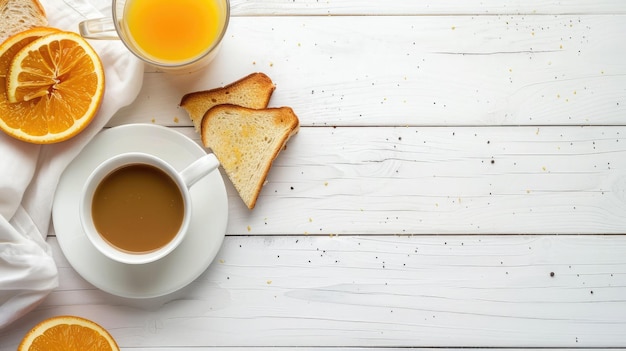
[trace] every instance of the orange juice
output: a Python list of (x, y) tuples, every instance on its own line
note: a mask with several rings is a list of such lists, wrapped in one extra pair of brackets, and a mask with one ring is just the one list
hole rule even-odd
[(216, 1), (212, 0), (128, 0), (125, 7), (124, 20), (126, 29), (137, 49), (150, 59), (164, 63), (174, 63), (190, 61), (206, 52), (213, 44), (219, 40), (220, 29), (224, 22), (223, 13)]

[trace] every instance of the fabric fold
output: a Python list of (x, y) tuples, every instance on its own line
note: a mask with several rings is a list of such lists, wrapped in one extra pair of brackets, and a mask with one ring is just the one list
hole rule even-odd
[[(106, 124), (118, 110), (134, 101), (141, 87), (143, 79), (143, 64), (125, 49), (120, 41), (90, 41), (103, 63), (105, 70), (105, 94), (99, 111), (89, 126), (78, 135), (67, 141), (50, 145), (35, 145), (16, 140), (0, 132), (0, 220), (0, 330), (30, 311), (58, 286), (58, 274), (49, 246), (45, 240), (48, 234), (64, 235), (54, 232), (51, 216), (55, 190), (63, 171), (83, 148)], [(40, 0), (46, 11), (50, 26), (76, 32), (80, 21), (90, 18), (104, 17), (102, 10), (110, 9), (110, 3), (96, 0)]]

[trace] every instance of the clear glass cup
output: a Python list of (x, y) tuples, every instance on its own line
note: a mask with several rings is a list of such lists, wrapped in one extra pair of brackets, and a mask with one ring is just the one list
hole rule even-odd
[[(79, 32), (84, 38), (91, 39), (113, 40), (120, 39), (133, 54), (145, 62), (161, 71), (170, 72), (188, 72), (197, 70), (205, 66), (213, 60), (218, 52), (229, 24), (230, 14), (230, 5), (229, 0), (196, 0), (195, 6), (189, 6), (185, 3), (193, 4), (191, 0), (182, 1), (178, 0), (112, 0), (112, 17), (89, 19), (79, 23)], [(174, 36), (178, 40), (169, 40), (174, 44), (186, 41), (201, 51), (195, 50), (193, 54), (186, 56), (187, 49), (170, 49), (164, 44), (158, 50), (166, 55), (155, 54), (146, 49), (149, 42), (139, 35), (142, 30), (152, 35), (150, 39), (158, 43), (168, 43), (169, 41), (158, 37), (159, 33), (164, 34), (166, 38)], [(188, 23), (198, 23), (202, 26), (197, 30), (185, 29)], [(155, 19), (159, 24), (156, 31), (147, 27), (151, 23), (155, 23)], [(152, 10), (162, 5), (164, 10), (158, 15)], [(173, 18), (174, 14), (180, 14), (191, 17), (179, 18)], [(180, 7), (174, 11), (167, 11), (168, 7)], [(172, 54), (179, 54), (183, 57), (171, 58)], [(141, 11), (137, 11), (142, 3), (146, 4)], [(148, 18), (148, 13), (155, 13), (154, 17)]]

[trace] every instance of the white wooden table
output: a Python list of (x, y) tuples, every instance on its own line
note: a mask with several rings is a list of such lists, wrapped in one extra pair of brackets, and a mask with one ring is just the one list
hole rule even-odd
[(200, 142), (185, 112), (177, 106), (183, 93), (221, 86), (257, 70), (267, 73), (277, 85), (270, 106), (290, 105), (300, 117), (302, 127), (276, 161), (254, 211), (247, 210), (228, 181), (229, 221), (226, 238), (216, 259), (200, 278), (172, 295), (145, 301), (129, 300), (106, 294), (84, 281), (65, 260), (55, 237), (49, 237), (60, 272), (60, 286), (37, 309), (0, 333), (0, 349), (13, 350), (25, 332), (43, 318), (71, 313), (95, 320), (110, 331), (123, 350), (229, 350), (262, 347), (299, 347), (317, 350), (387, 348), (626, 348), (626, 1), (516, 1), (483, 0), (407, 1), (232, 0), (232, 20), (220, 55), (206, 71), (193, 77), (146, 72), (143, 90), (135, 103), (115, 116), (110, 126), (131, 123), (164, 124)]

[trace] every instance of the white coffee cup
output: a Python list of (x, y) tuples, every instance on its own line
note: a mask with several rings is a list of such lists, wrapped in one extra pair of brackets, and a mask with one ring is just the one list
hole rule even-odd
[[(87, 237), (98, 251), (112, 260), (127, 264), (143, 264), (155, 261), (164, 257), (173, 251), (184, 239), (190, 223), (192, 211), (192, 203), (189, 188), (199, 180), (219, 167), (219, 162), (213, 154), (208, 154), (198, 159), (181, 171), (177, 170), (167, 162), (158, 157), (144, 153), (132, 152), (118, 155), (110, 158), (101, 163), (89, 176), (83, 188), (79, 206), (79, 214), (82, 227)], [(182, 202), (176, 202), (182, 205), (182, 220), (177, 230), (172, 228), (174, 235), (161, 246), (145, 251), (141, 250), (137, 251), (112, 244), (115, 233), (104, 234), (99, 232), (98, 225), (94, 221), (94, 208), (99, 212), (99, 202), (94, 206), (94, 196), (105, 179), (110, 179), (122, 169), (130, 170), (132, 165), (154, 172), (156, 178), (171, 184), (167, 177), (174, 183), (182, 198)], [(151, 173), (143, 180), (142, 176), (135, 175), (135, 182), (139, 181), (140, 186), (134, 185), (134, 187), (143, 189), (143, 193), (138, 192), (137, 200), (143, 196), (147, 198), (153, 196), (152, 188), (145, 188), (152, 183), (147, 179), (152, 177)], [(130, 211), (119, 213), (113, 212), (112, 216), (120, 216), (125, 219), (122, 224), (112, 221), (106, 221), (106, 223), (114, 223), (119, 226), (133, 225), (140, 226), (147, 222), (126, 218), (126, 213), (134, 213), (133, 206)], [(139, 242), (153, 240), (146, 237), (154, 235), (147, 231), (128, 229), (132, 227), (121, 227), (120, 232), (131, 232)], [(105, 203), (113, 209), (122, 208), (121, 201), (124, 197), (109, 196), (116, 201), (107, 199)], [(159, 226), (160, 217), (169, 217), (158, 213), (154, 214), (146, 209), (145, 213), (151, 218), (156, 218), (158, 222), (149, 224)], [(171, 206), (164, 211), (176, 211), (180, 213), (180, 206)], [(131, 202), (134, 206), (141, 207), (142, 202)], [(97, 212), (95, 217), (102, 218)], [(162, 174), (157, 171), (162, 171), (166, 177)], [(160, 202), (155, 200), (149, 200), (153, 202)]]

